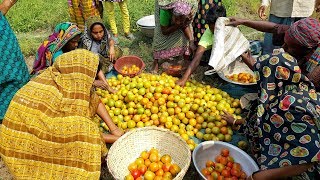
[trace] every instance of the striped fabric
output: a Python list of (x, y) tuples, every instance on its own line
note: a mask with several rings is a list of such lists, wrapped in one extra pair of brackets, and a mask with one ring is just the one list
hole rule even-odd
[(96, 75), (99, 60), (98, 56), (86, 50), (75, 50), (59, 56), (54, 64), (27, 84), (17, 92), (12, 101), (4, 118), (0, 131), (0, 154), (12, 174), (18, 179), (99, 179), (102, 153), (106, 152), (106, 148), (102, 141), (98, 126), (93, 120), (100, 99), (91, 88)]
[(100, 16), (100, 13), (97, 7), (96, 8), (96, 4), (95, 0), (68, 0), (69, 8), (69, 12), (71, 20), (71, 22), (72, 22), (78, 25), (78, 26), (83, 32), (85, 24), (85, 20), (89, 17), (94, 16)]

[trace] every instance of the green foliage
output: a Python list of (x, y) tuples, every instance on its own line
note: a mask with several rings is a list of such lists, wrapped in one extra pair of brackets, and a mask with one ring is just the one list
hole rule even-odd
[[(68, 7), (67, 0), (27, 0), (23, 1), (18, 1), (12, 9), (8, 12), (7, 17), (19, 40), (20, 45), (25, 56), (34, 55), (38, 47), (42, 41), (44, 39), (51, 33), (55, 25), (61, 22), (69, 21)], [(128, 6), (132, 31), (136, 37), (136, 40), (130, 41), (120, 36), (120, 46), (126, 49), (127, 54), (134, 54), (143, 57), (143, 59), (152, 61), (152, 46), (151, 48), (152, 39), (144, 37), (137, 29), (136, 24), (137, 20), (144, 16), (150, 15), (154, 13), (154, 6), (155, 0), (128, 0)], [(261, 0), (243, 0), (239, 1), (233, 0), (222, 0), (223, 3), (227, 10), (227, 15), (253, 19), (258, 17), (256, 13)], [(115, 2), (115, 10), (117, 26), (120, 34), (123, 34), (122, 19), (119, 6)], [(261, 34), (251, 36), (252, 30), (248, 28), (241, 28), (249, 37), (260, 38)], [(106, 12), (104, 12), (104, 21), (108, 27), (108, 22)]]

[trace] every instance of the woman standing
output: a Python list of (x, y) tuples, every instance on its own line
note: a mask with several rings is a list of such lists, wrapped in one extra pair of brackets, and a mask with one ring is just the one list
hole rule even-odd
[(0, 37), (0, 123), (1, 123), (7, 109), (11, 100), (16, 92), (24, 85), (29, 81), (29, 72), (19, 45), (18, 41), (7, 20), (5, 15), (9, 9), (13, 6), (16, 1), (8, 0), (4, 0), (0, 5), (0, 32), (1, 30)]
[(102, 15), (101, 12), (102, 5), (101, 4), (98, 0), (68, 0), (69, 9), (70, 19), (71, 17), (71, 22), (77, 24), (81, 31), (85, 30), (84, 29), (86, 19), (92, 16), (98, 16)]
[(130, 31), (130, 18), (128, 8), (128, 0), (99, 0), (101, 1), (105, 1), (105, 6), (109, 23), (111, 27), (111, 32), (112, 32), (115, 39), (116, 43), (118, 43), (118, 31), (115, 19), (114, 3), (118, 3), (120, 8), (122, 19), (123, 24), (123, 28), (125, 35), (125, 37), (131, 40), (132, 40), (135, 38), (131, 32)]
[(153, 71), (156, 72), (158, 71), (158, 60), (168, 60), (174, 58), (182, 58), (190, 55), (190, 51), (195, 49), (193, 41), (193, 37), (191, 29), (191, 23), (195, 14), (197, 6), (197, 0), (155, 0), (155, 26), (153, 42), (153, 51), (154, 64)]
[(197, 47), (201, 37), (209, 26), (207, 22), (206, 21), (206, 14), (208, 13), (209, 9), (220, 4), (221, 4), (221, 0), (198, 0), (198, 9), (195, 15), (194, 20), (192, 24), (193, 28), (194, 42)]
[[(3, 124), (0, 129), (0, 154), (10, 171), (16, 179), (99, 179), (101, 164), (101, 158), (106, 155), (106, 150), (105, 142), (112, 143), (118, 139), (123, 133), (112, 121), (112, 120), (100, 99), (95, 92), (93, 83), (98, 71), (99, 57), (93, 53), (83, 49), (78, 49), (64, 54), (58, 57), (54, 64), (48, 68), (32, 80), (17, 92), (12, 101), (4, 118)], [(109, 128), (111, 134), (101, 134), (98, 125), (93, 119), (95, 115), (99, 115)]]

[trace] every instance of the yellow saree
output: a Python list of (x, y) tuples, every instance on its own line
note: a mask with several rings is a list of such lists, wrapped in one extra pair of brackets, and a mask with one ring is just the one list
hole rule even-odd
[(17, 92), (10, 104), (4, 119), (0, 131), (0, 154), (6, 164), (16, 179), (99, 179), (102, 153), (107, 149), (102, 141), (97, 124), (92, 121), (100, 100), (91, 88), (96, 75), (99, 61), (98, 56), (84, 49), (69, 52), (59, 56), (54, 64), (23, 87)]

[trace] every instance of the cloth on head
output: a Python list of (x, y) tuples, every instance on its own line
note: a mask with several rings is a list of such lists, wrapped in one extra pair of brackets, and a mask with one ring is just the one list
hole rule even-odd
[(53, 63), (53, 56), (56, 52), (60, 50), (72, 39), (76, 36), (81, 34), (81, 32), (77, 26), (76, 25), (69, 22), (64, 22), (66, 23), (61, 23), (56, 26), (53, 33), (49, 36), (49, 38), (42, 43), (38, 49), (33, 67), (33, 72), (31, 73), (36, 73), (41, 70), (45, 69), (47, 67), (52, 65)]
[(93, 44), (95, 41), (91, 34), (91, 30), (93, 25), (97, 24), (101, 25), (104, 31), (104, 35), (103, 39), (99, 42), (97, 43), (101, 46), (96, 46), (99, 48), (96, 50), (94, 50), (95, 51), (104, 57), (108, 57), (108, 55), (107, 53), (109, 49), (109, 41), (111, 37), (110, 33), (109, 32), (105, 26), (102, 20), (99, 16), (92, 16), (87, 19), (84, 32), (81, 37), (81, 43), (83, 47), (84, 48), (88, 50), (93, 51)]
[(296, 22), (292, 25), (290, 27), (287, 31), (285, 37), (288, 41), (294, 42), (304, 47), (311, 48), (316, 48), (316, 49), (306, 64), (306, 71), (311, 72), (315, 67), (319, 65), (320, 59), (320, 46), (319, 48), (320, 40), (320, 22), (317, 20), (313, 18), (305, 18)]
[(96, 76), (99, 62), (98, 56), (91, 52), (83, 49), (79, 49), (60, 55), (53, 65), (45, 70), (39, 75), (33, 79), (16, 93), (3, 120), (3, 124), (0, 129), (0, 154), (12, 174), (18, 179), (23, 179), (27, 177), (31, 179), (99, 179), (100, 174), (101, 158), (106, 152), (106, 148), (97, 125), (93, 120), (95, 114), (100, 101), (93, 88), (93, 83)]
[(0, 13), (0, 32), (1, 30), (0, 37), (0, 72), (0, 124), (6, 112), (10, 102), (16, 92), (29, 81), (30, 76), (29, 75), (28, 69), (26, 64), (17, 39), (7, 20), (5, 16)]
[(192, 14), (194, 15), (196, 11), (197, 5), (195, 0), (159, 0), (159, 5), (161, 9), (165, 9), (167, 10), (172, 9), (173, 14), (176, 15), (187, 15)]
[(212, 47), (211, 56), (210, 55), (209, 65), (213, 67), (215, 71), (220, 71), (224, 69), (238, 57), (249, 49), (250, 45), (249, 42), (240, 31), (237, 27), (227, 26), (226, 25), (229, 21), (229, 19), (224, 17), (219, 17), (216, 22), (215, 26), (214, 35), (214, 43)]

